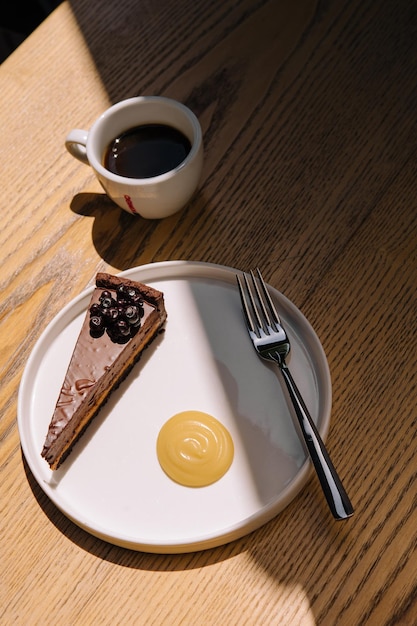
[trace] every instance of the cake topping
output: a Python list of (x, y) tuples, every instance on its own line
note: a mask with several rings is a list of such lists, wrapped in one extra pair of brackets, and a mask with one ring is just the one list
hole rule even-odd
[(140, 327), (144, 311), (143, 299), (139, 291), (136, 287), (124, 284), (120, 284), (114, 292), (107, 290), (103, 290), (100, 296), (99, 301), (92, 304), (89, 310), (90, 314), (90, 321), (89, 323), (91, 336), (97, 338), (102, 336), (105, 331), (114, 343), (125, 343), (136, 334)]

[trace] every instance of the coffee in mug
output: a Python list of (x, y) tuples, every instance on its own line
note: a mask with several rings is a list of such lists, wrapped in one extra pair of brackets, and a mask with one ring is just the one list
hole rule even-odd
[(173, 170), (183, 162), (191, 150), (191, 144), (188, 138), (178, 130), (170, 126), (159, 124), (146, 124), (127, 130), (111, 141), (105, 152), (103, 163), (105, 168), (117, 175), (130, 178), (151, 178)]

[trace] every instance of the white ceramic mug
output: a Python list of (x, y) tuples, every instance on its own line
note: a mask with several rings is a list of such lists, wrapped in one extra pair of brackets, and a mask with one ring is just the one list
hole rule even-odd
[[(107, 195), (120, 207), (130, 213), (150, 219), (160, 219), (173, 214), (183, 207), (191, 198), (198, 187), (203, 161), (203, 144), (201, 127), (194, 113), (184, 105), (169, 98), (153, 96), (131, 98), (120, 102), (107, 109), (96, 121), (89, 131), (74, 129), (67, 135), (65, 145), (71, 155), (91, 166)], [(129, 178), (115, 174), (104, 167), (103, 160), (106, 149), (113, 140), (129, 129), (146, 124), (161, 124), (173, 127), (187, 137), (191, 144), (191, 150), (183, 161), (175, 168), (165, 173), (149, 178)]]

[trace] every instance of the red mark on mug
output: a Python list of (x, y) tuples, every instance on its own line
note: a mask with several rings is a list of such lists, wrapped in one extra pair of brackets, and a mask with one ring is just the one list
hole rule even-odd
[(129, 208), (133, 214), (138, 215), (138, 213), (135, 208), (132, 201), (131, 197), (128, 195), (124, 195), (124, 198)]

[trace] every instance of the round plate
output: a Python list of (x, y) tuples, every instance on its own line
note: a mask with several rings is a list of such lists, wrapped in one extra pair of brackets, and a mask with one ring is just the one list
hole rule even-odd
[[(35, 478), (45, 493), (66, 516), (93, 535), (123, 547), (157, 553), (180, 553), (213, 547), (241, 537), (273, 518), (295, 497), (307, 480), (309, 464), (298, 436), (277, 367), (259, 359), (253, 348), (245, 326), (235, 279), (236, 270), (212, 264), (176, 261), (146, 265), (126, 271), (120, 275), (146, 283), (164, 292), (168, 318), (165, 332), (159, 335), (89, 427), (61, 468), (53, 472), (40, 454), (62, 382), (91, 296), (92, 288), (86, 290), (64, 308), (48, 326), (38, 341), (27, 363), (19, 389), (18, 424), (23, 452)], [(160, 467), (156, 454), (156, 440), (162, 426), (172, 415), (186, 410), (197, 410), (209, 413), (224, 424), (233, 438), (235, 453), (231, 468), (218, 482), (203, 488), (184, 487), (170, 480)], [(271, 288), (271, 294), (288, 332), (292, 346), (288, 364), (323, 438), (328, 434), (331, 405), (331, 385), (328, 364), (322, 347), (312, 327), (298, 309), (279, 292)]]

